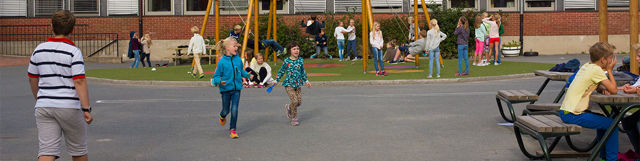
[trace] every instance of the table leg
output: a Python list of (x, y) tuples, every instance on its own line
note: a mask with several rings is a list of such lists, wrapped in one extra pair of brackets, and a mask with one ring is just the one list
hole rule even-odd
[(554, 100), (553, 103), (558, 103), (560, 100), (564, 95), (567, 89), (568, 88), (562, 87), (561, 91), (559, 93)]
[(544, 82), (539, 89), (536, 94), (537, 95), (539, 96), (546, 87), (548, 83), (551, 79), (549, 78), (547, 78)]
[(632, 109), (636, 108), (640, 108), (640, 104), (634, 104), (636, 105), (632, 105), (625, 108), (620, 112), (621, 114), (616, 116), (613, 122), (610, 126), (605, 133), (603, 137), (598, 143), (594, 150), (593, 150), (591, 155), (589, 159), (589, 161), (591, 161), (595, 160), (597, 156), (598, 156), (600, 151), (612, 133), (614, 129), (614, 128), (618, 126), (618, 122), (622, 119), (624, 115), (622, 115)]

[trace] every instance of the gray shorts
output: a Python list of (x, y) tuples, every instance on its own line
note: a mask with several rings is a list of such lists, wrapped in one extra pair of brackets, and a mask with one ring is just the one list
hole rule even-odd
[(58, 108), (40, 107), (35, 109), (35, 115), (38, 132), (39, 148), (38, 156), (47, 155), (59, 157), (61, 153), (61, 146), (63, 138), (67, 148), (67, 152), (72, 156), (82, 156), (88, 153), (87, 146), (87, 140), (86, 129), (87, 125), (84, 119), (84, 114), (80, 109), (66, 108)]

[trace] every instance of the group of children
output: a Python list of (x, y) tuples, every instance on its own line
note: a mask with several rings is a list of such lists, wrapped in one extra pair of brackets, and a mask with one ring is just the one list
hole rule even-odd
[(476, 47), (475, 54), (473, 60), (473, 65), (480, 66), (486, 66), (491, 64), (495, 65), (499, 65), (501, 62), (501, 55), (500, 50), (501, 36), (504, 32), (504, 28), (501, 22), (501, 16), (498, 14), (494, 14), (490, 16), (488, 13), (484, 13), (477, 17), (474, 24), (475, 28)]

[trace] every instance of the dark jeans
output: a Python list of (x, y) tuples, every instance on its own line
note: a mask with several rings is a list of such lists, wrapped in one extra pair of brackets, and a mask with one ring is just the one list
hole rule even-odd
[(257, 72), (256, 72), (250, 68), (246, 68), (245, 71), (246, 71), (251, 75), (253, 75), (253, 79), (250, 80), (250, 81), (258, 83), (261, 83), (265, 79), (267, 75), (267, 71), (265, 67), (261, 67), (259, 71)]
[[(560, 117), (563, 122), (571, 124), (576, 124), (586, 128), (595, 129), (597, 132), (597, 138), (599, 142), (606, 131), (613, 122), (613, 119), (600, 115), (592, 113), (587, 112), (577, 115), (570, 113), (565, 115), (563, 110), (559, 110)], [(616, 127), (610, 137), (606, 142), (604, 147), (600, 152), (600, 157), (609, 161), (613, 161), (617, 160), (618, 156), (618, 130)]]
[(146, 60), (146, 61), (149, 67), (152, 67), (150, 61), (150, 53), (141, 53), (140, 55), (141, 59), (140, 57), (140, 62), (142, 63), (143, 67), (147, 67), (145, 65), (145, 58)]
[(640, 119), (640, 112), (635, 112), (633, 115), (626, 117), (622, 120), (622, 124), (623, 128), (627, 131), (627, 137), (628, 135), (630, 141), (633, 146), (636, 153), (640, 153), (640, 146), (639, 148), (640, 138), (639, 140), (640, 134), (640, 128), (638, 127)]
[[(346, 56), (348, 56), (352, 58), (352, 59), (356, 58), (358, 54), (357, 53), (356, 47), (357, 43), (357, 39), (353, 39), (355, 40), (347, 40)], [(353, 53), (353, 56), (351, 56), (351, 53)], [(352, 50), (349, 50), (350, 49)]]
[(268, 47), (272, 47), (274, 51), (278, 51), (282, 52), (284, 49), (279, 43), (272, 39), (267, 39), (269, 40), (263, 40), (259, 42), (261, 43), (260, 46), (262, 46), (264, 48)]
[(240, 98), (240, 94), (241, 94), (240, 90), (235, 90), (231, 91), (221, 92), (222, 102), (222, 109), (220, 113), (220, 116), (224, 118), (231, 112), (230, 127), (230, 129), (236, 129), (236, 125), (238, 114), (238, 106)]

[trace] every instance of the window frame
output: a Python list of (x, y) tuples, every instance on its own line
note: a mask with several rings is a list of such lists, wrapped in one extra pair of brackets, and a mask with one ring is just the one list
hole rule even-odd
[[(470, 8), (462, 8), (464, 12), (465, 11), (476, 9), (479, 10), (480, 2), (480, 0), (474, 0), (475, 6), (476, 7)], [(453, 8), (455, 7), (451, 7), (451, 3), (452, 5), (451, 1), (453, 0), (446, 0), (447, 2), (447, 8)]]
[(171, 11), (150, 11), (149, 3), (150, 4), (152, 4), (148, 2), (154, 0), (144, 0), (144, 4), (143, 9), (144, 15), (174, 15), (176, 11), (175, 8), (175, 0), (170, 0), (171, 2)]
[(557, 7), (557, 2), (558, 4), (557, 0), (549, 1), (550, 3), (551, 1), (551, 7), (527, 7), (527, 0), (525, 0), (525, 11), (555, 11)]
[(501, 8), (491, 7), (491, 1), (493, 0), (487, 0), (487, 7), (486, 5), (487, 11), (493, 12), (502, 11), (519, 11), (520, 5), (520, 1), (522, 0), (514, 0), (514, 7), (506, 8)]
[(97, 9), (95, 13), (79, 13), (75, 12), (74, 4), (76, 0), (67, 0), (69, 1), (68, 5), (69, 11), (71, 11), (76, 16), (99, 16), (101, 13), (101, 8), (100, 10), (101, 4), (100, 6), (101, 0), (94, 0), (92, 1), (96, 1), (96, 9)]
[[(422, 0), (418, 0), (418, 13), (423, 13), (422, 6)], [(414, 9), (413, 6), (413, 0), (410, 0), (409, 7), (409, 13), (413, 14), (414, 11), (412, 10)], [(439, 8), (443, 9), (445, 7), (442, 3), (444, 3), (444, 1), (445, 0), (440, 4), (435, 4), (439, 6)], [(427, 7), (428, 12), (433, 12), (433, 10)], [(426, 3), (428, 4), (427, 0), (425, 0), (425, 4)]]
[[(33, 16), (36, 17), (41, 17), (52, 16), (53, 14), (52, 12), (51, 15), (38, 15), (37, 10), (37, 1), (39, 0), (34, 0), (33, 3), (32, 8), (33, 6)], [(61, 4), (62, 10), (64, 10), (66, 5), (67, 5), (66, 0), (58, 0), (62, 2), (62, 6)]]
[[(283, 7), (282, 10), (278, 10), (276, 7), (276, 13), (279, 14), (288, 14), (289, 12), (289, 5), (290, 1), (288, 0), (279, 0), (283, 3)], [(262, 7), (263, 2), (262, 0), (258, 2), (259, 9), (259, 13), (262, 14), (268, 14), (269, 12), (269, 10), (263, 10)], [(236, 12), (234, 11), (233, 11), (234, 13)], [(240, 11), (239, 9), (238, 11)]]
[(28, 15), (28, 10), (29, 6), (27, 2), (26, 1), (18, 0), (18, 2), (21, 2), (24, 3), (20, 5), (24, 5), (23, 11), (18, 14), (22, 14), (20, 15), (10, 15), (6, 16), (0, 15), (0, 17), (27, 17)]

